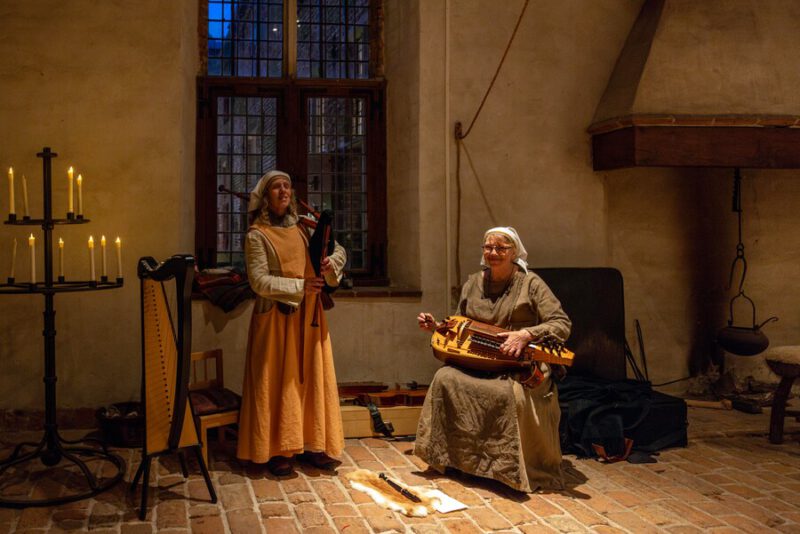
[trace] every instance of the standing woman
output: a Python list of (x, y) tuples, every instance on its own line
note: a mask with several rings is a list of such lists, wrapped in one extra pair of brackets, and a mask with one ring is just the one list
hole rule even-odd
[[(497, 480), (519, 491), (529, 492), (545, 488), (562, 489), (561, 456), (559, 433), (560, 408), (550, 366), (539, 362), (543, 380), (531, 386), (523, 385), (528, 376), (517, 373), (497, 374), (465, 371), (446, 365), (437, 371), (425, 399), (419, 423), (414, 453), (432, 467), (444, 473), (446, 466), (474, 475)], [(566, 341), (572, 325), (557, 299), (541, 278), (527, 269), (527, 253), (515, 229), (510, 227), (497, 227), (486, 231), (482, 248), (481, 271), (471, 275), (463, 287), (458, 310), (460, 315), (509, 330), (500, 348), (504, 353), (519, 356), (527, 344), (546, 338)], [(420, 313), (417, 320), (421, 329), (433, 330), (437, 324), (430, 313)]]
[(290, 175), (280, 171), (270, 171), (263, 176), (251, 193), (248, 208), (252, 224), (246, 236), (245, 251), (249, 282), (257, 297), (250, 325), (244, 379), (237, 454), (239, 459), (266, 464), (272, 473), (279, 476), (292, 473), (291, 458), (296, 455), (319, 468), (331, 469), (344, 448), (344, 441), (331, 343), (325, 314), (319, 309), (318, 326), (311, 326), (315, 308), (320, 305), (319, 294), (325, 283), (331, 286), (339, 285), (346, 260), (345, 250), (337, 243), (334, 250), (321, 265), (322, 278), (315, 275), (308, 253), (308, 235), (299, 224)]

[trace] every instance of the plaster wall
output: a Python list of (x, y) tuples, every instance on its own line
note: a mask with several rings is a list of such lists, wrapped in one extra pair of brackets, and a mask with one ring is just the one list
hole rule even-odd
[[(147, 254), (159, 258), (193, 249), (194, 120), (194, 78), (196, 74), (196, 1), (168, 2), (145, 0), (138, 2), (76, 0), (68, 2), (36, 0), (0, 4), (0, 165), (27, 176), (32, 217), (42, 217), (42, 164), (35, 154), (47, 145), (60, 155), (53, 162), (53, 216), (63, 218), (67, 209), (67, 168), (72, 165), (84, 178), (84, 209), (89, 225), (57, 226), (52, 236), (65, 239), (65, 273), (68, 280), (88, 279), (87, 237), (122, 237), (124, 288), (116, 290), (55, 296), (58, 407), (83, 407), (138, 396), (140, 369), (139, 289), (135, 271), (136, 259)], [(4, 366), (0, 378), (0, 408), (43, 408), (43, 298), (33, 295), (3, 296), (0, 305), (0, 359)], [(28, 233), (37, 236), (37, 262), (39, 279), (43, 276), (43, 241), (41, 228), (0, 226), (0, 258), (3, 279), (7, 276), (12, 238), (18, 239), (17, 279), (29, 280)], [(3, 214), (8, 210), (7, 186), (2, 192)], [(22, 211), (20, 184), (17, 180), (17, 211)], [(108, 260), (113, 275), (117, 270), (112, 249)], [(99, 247), (96, 259), (100, 270)]]
[(796, 51), (800, 45), (800, 35), (795, 31), (794, 22), (800, 15), (800, 4), (792, 0), (743, 0), (700, 2), (689, 0), (667, 0), (653, 42), (631, 113), (742, 114), (779, 114), (796, 115), (800, 102), (800, 94), (795, 90), (800, 82), (800, 70), (794, 67)]

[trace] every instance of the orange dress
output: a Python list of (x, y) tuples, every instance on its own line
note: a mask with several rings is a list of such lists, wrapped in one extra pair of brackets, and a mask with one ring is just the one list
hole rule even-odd
[[(259, 307), (254, 308), (249, 333), (240, 416), (237, 457), (261, 464), (276, 455), (289, 456), (306, 451), (323, 452), (332, 457), (340, 456), (344, 446), (343, 432), (330, 338), (325, 315), (320, 308), (317, 327), (311, 326), (316, 296), (305, 294), (298, 310), (286, 316), (274, 305), (265, 312), (259, 312)], [(302, 278), (314, 275), (304, 236), (298, 226), (280, 227), (259, 225), (255, 228), (262, 233), (277, 256), (281, 278)]]

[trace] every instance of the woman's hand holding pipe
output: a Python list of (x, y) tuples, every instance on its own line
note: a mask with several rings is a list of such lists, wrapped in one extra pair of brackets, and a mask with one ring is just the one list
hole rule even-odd
[(309, 277), (305, 278), (304, 289), (305, 294), (318, 294), (322, 289), (324, 285), (324, 281), (323, 278), (314, 276), (316, 277)]

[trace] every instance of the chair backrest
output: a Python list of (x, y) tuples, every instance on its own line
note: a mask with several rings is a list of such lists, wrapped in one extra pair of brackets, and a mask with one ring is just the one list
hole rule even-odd
[(586, 375), (615, 380), (626, 379), (624, 294), (622, 274), (616, 269), (612, 268), (534, 268), (535, 272), (544, 280), (560, 301), (564, 310), (572, 321), (572, 332), (565, 345), (575, 353), (575, 361), (568, 373), (575, 375)]
[[(191, 353), (192, 370), (191, 371), (189, 389), (194, 390), (209, 388), (224, 388), (223, 375), (223, 353), (221, 348), (208, 351), (196, 352)], [(210, 368), (213, 369), (214, 374), (210, 376)]]

